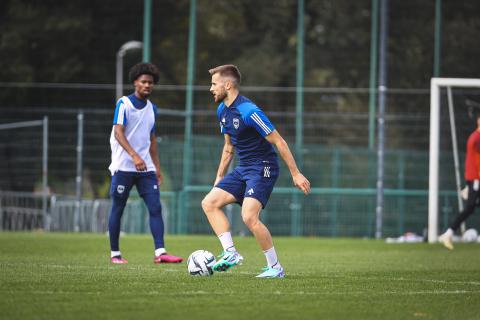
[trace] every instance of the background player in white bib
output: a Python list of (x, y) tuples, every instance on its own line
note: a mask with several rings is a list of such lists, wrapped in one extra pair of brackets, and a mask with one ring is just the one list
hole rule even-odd
[(159, 72), (157, 67), (150, 63), (139, 63), (130, 70), (129, 77), (135, 88), (135, 93), (123, 97), (117, 102), (110, 140), (112, 155), (112, 161), (109, 167), (112, 177), (110, 193), (112, 200), (112, 208), (109, 218), (109, 231), (111, 251), (111, 262), (117, 264), (124, 264), (129, 262), (122, 257), (119, 246), (119, 239), (121, 219), (131, 188), (135, 185), (140, 195), (148, 206), (150, 227), (154, 242), (154, 263), (181, 263), (182, 258), (167, 254), (164, 244), (164, 226), (161, 207), (159, 186), (162, 182), (162, 178), (155, 134), (155, 123), (157, 108), (148, 98), (159, 78)]
[[(224, 65), (208, 70), (212, 77), (210, 91), (213, 95), (216, 103), (220, 103), (217, 112), (218, 119), (225, 142), (213, 189), (206, 196), (202, 202), (202, 207), (214, 231), (219, 238), (223, 248), (222, 256), (212, 268), (216, 271), (224, 271), (242, 262), (243, 258), (237, 251), (232, 240), (229, 221), (221, 209), (226, 205), (232, 203), (239, 203), (242, 207), (242, 217), (244, 222), (255, 237), (265, 255), (267, 262), (267, 267), (256, 277), (265, 278), (281, 278), (285, 276), (285, 272), (277, 256), (269, 230), (259, 219), (260, 213), (267, 203), (279, 173), (279, 169), (276, 152), (272, 146), (274, 145), (285, 162), (292, 176), (294, 185), (306, 194), (310, 193), (310, 183), (298, 169), (287, 144), (261, 109), (247, 98), (239, 94), (239, 87), (241, 80), (241, 75), (237, 67), (233, 65)], [(230, 174), (226, 175), (227, 169), (233, 158), (234, 150), (240, 163)]]

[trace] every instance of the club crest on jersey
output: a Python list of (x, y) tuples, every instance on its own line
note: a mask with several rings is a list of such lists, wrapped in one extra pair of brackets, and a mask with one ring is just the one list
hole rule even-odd
[(125, 188), (126, 187), (122, 185), (118, 185), (117, 187), (117, 191), (120, 195), (121, 194), (124, 192)]
[(234, 128), (237, 129), (239, 128), (239, 120), (238, 118), (234, 118), (233, 121)]

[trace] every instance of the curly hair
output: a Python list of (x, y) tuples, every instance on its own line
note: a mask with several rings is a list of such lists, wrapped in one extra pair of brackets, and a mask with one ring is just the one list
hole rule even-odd
[(155, 84), (158, 82), (159, 78), (159, 71), (158, 67), (151, 63), (139, 63), (135, 65), (130, 69), (129, 76), (130, 82), (132, 83), (136, 80), (142, 75), (151, 75), (153, 78)]

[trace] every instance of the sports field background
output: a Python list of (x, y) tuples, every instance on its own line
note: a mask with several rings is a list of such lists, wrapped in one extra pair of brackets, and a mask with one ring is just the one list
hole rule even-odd
[[(165, 183), (162, 187), (164, 207), (170, 216), (168, 233), (173, 234), (206, 234), (210, 228), (204, 223), (200, 202), (213, 183), (224, 139), (219, 133), (215, 112), (216, 106), (208, 89), (211, 81), (208, 69), (227, 62), (237, 64), (243, 75), (241, 92), (260, 106), (289, 144), (300, 168), (315, 189), (310, 197), (298, 196), (284, 164), (276, 187), (283, 189), (274, 193), (264, 216), (275, 235), (350, 237), (374, 237), (376, 228), (377, 162), (379, 82), (380, 6), (384, 0), (292, 0), (272, 1), (143, 0), (90, 2), (88, 6), (78, 0), (57, 3), (4, 0), (1, 4), (2, 38), (0, 56), (0, 125), (49, 118), (48, 177), (49, 209), (54, 199), (64, 200), (62, 210), (47, 212), (30, 204), (42, 188), (42, 127), (0, 130), (0, 191), (27, 192), (32, 196), (19, 199), (0, 197), (0, 228), (7, 230), (47, 229), (48, 213), (63, 218), (52, 222), (52, 230), (107, 231), (74, 224), (75, 195), (82, 193), (82, 203), (107, 199), (111, 176), (107, 169), (110, 159), (109, 138), (116, 99), (116, 55), (122, 46), (132, 40), (143, 41), (144, 49), (128, 50), (123, 61), (123, 94), (131, 93), (127, 70), (138, 61), (151, 61), (159, 66), (162, 75), (150, 99), (159, 106), (156, 133)], [(480, 73), (479, 47), (472, 44), (478, 39), (480, 2), (473, 0), (456, 1), (450, 0), (388, 0), (387, 66), (385, 132), (383, 236), (399, 236), (408, 231), (421, 235), (427, 226), (430, 78), (435, 77), (477, 77)], [(442, 231), (458, 212), (448, 116), (446, 111), (441, 118), (439, 227)], [(475, 126), (468, 117), (467, 101), (479, 101), (480, 90), (453, 89), (461, 168), (466, 139)], [(79, 113), (83, 113), (83, 148), (77, 148)], [(144, 219), (135, 223), (138, 228), (127, 232), (149, 232)], [(466, 226), (479, 229), (480, 217), (471, 217)], [(77, 186), (77, 168), (81, 165), (82, 186)], [(235, 234), (245, 233), (240, 224), (235, 225)], [(446, 106), (446, 93), (442, 90), (442, 107)], [(102, 225), (98, 220), (87, 225)]]
[[(417, 244), (386, 244), (382, 241), (353, 239), (295, 238), (275, 238), (275, 244), (287, 273), (285, 279), (255, 279), (265, 261), (253, 238), (236, 238), (236, 245), (245, 258), (244, 264), (227, 272), (209, 277), (195, 277), (188, 275), (185, 264), (153, 265), (151, 236), (129, 235), (122, 238), (122, 252), (129, 261), (129, 265), (113, 265), (109, 263), (107, 236), (98, 234), (20, 233), (0, 232), (0, 312), (3, 319), (326, 319), (477, 319), (480, 312), (480, 258), (477, 244), (459, 244), (452, 253), (439, 245)], [(221, 249), (216, 238), (212, 236), (167, 236), (167, 248), (173, 253), (186, 257), (196, 249), (207, 249), (217, 254)]]

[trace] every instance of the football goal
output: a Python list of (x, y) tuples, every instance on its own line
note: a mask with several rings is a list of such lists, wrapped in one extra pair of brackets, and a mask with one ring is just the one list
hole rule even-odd
[[(42, 221), (43, 227), (48, 227), (47, 205), (48, 185), (48, 117), (44, 116), (43, 120), (39, 120), (0, 124), (0, 139), (1, 163), (0, 170), (1, 174), (0, 185), (0, 231), (4, 224), (9, 224), (13, 230), (23, 228), (24, 222), (28, 220)], [(41, 183), (41, 215), (44, 219), (37, 219), (38, 205), (37, 196), (32, 197), (27, 195), (32, 195), (37, 181)], [(41, 133), (30, 131), (32, 127), (41, 127)], [(37, 223), (33, 223), (33, 228), (42, 227)], [(37, 154), (41, 149), (41, 157)], [(33, 201), (24, 200), (28, 198)], [(38, 177), (41, 172), (41, 178)]]
[[(459, 168), (464, 167), (460, 157), (464, 157), (466, 141), (469, 134), (475, 130), (476, 126), (474, 116), (475, 112), (480, 112), (480, 79), (450, 78), (432, 78), (430, 96), (430, 125), (429, 178), (428, 219), (428, 239), (431, 244), (438, 241), (439, 229), (439, 189), (456, 189), (456, 200), (459, 210), (463, 210), (463, 204), (460, 194), (461, 187), (463, 183), (463, 171)], [(452, 160), (448, 165), (440, 161), (447, 152), (451, 153)], [(444, 228), (447, 219), (443, 218)], [(457, 210), (453, 210), (452, 214), (456, 214)], [(448, 181), (447, 176), (453, 177)]]

